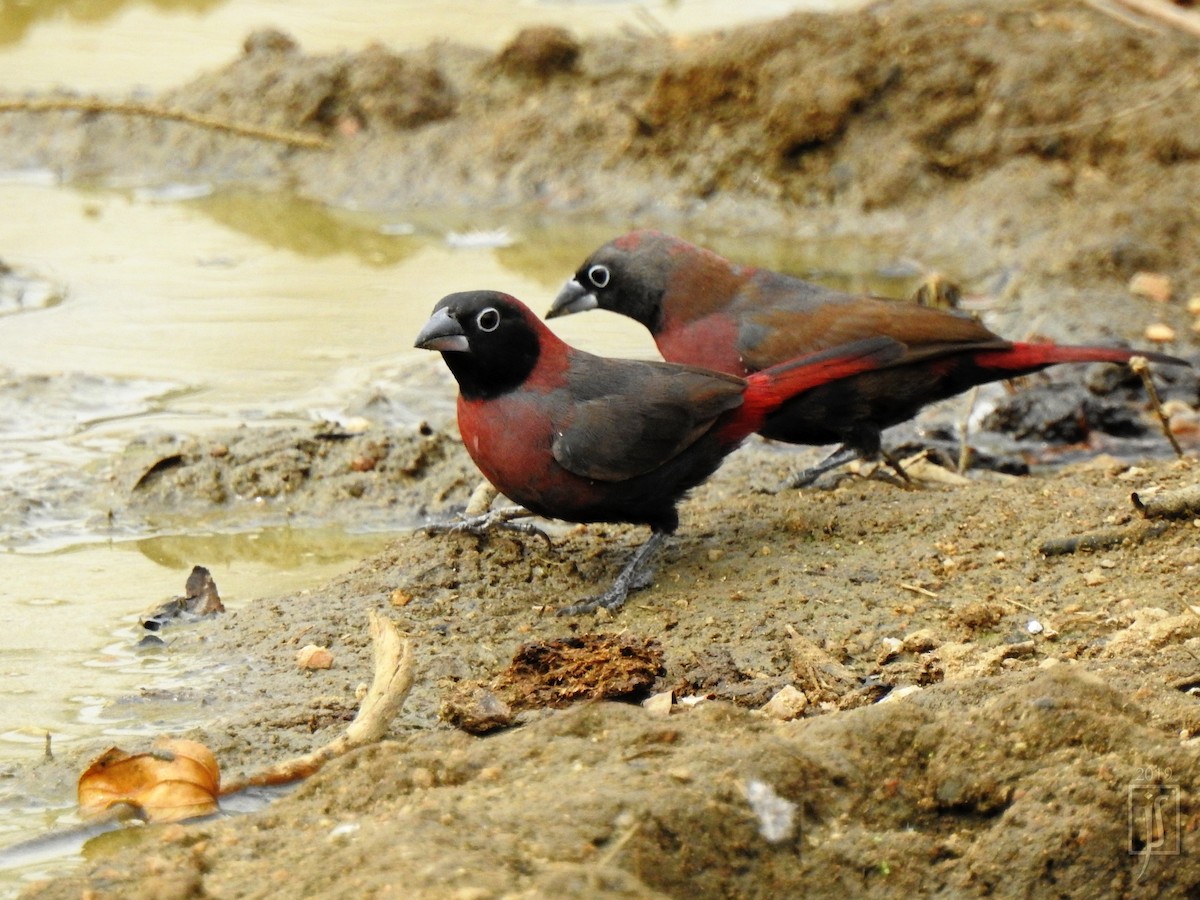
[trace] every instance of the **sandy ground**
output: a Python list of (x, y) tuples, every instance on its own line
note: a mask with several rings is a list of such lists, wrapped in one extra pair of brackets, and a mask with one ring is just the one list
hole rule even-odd
[[(985, 467), (904, 488), (862, 474), (830, 479), (810, 491), (762, 495), (798, 462), (794, 452), (754, 441), (684, 505), (681, 530), (659, 561), (656, 582), (615, 615), (560, 619), (549, 608), (584, 597), (613, 574), (643, 534), (626, 527), (556, 528), (553, 548), (534, 538), (410, 535), (339, 580), (172, 631), (172, 651), (195, 666), (197, 688), (178, 702), (207, 703), (212, 721), (189, 735), (210, 745), (230, 776), (331, 740), (355, 714), (357, 686), (370, 677), (367, 611), (383, 610), (416, 646), (418, 681), (388, 741), (336, 761), (264, 812), (224, 820), (150, 828), (130, 847), (96, 851), (79, 873), (29, 890), (29, 896), (591, 896), (1195, 896), (1198, 891), (1200, 616), (1193, 606), (1200, 554), (1197, 508), (1182, 502), (1175, 518), (1142, 518), (1130, 497), (1171, 499), (1195, 485), (1195, 377), (1163, 383), (1190, 458), (1164, 456), (1137, 389), (1092, 370), (1031, 382), (1032, 414), (1006, 404), (1005, 435), (978, 439), (1016, 477)], [(198, 178), (292, 187), (323, 200), (371, 205), (518, 206), (684, 229), (690, 235), (788, 229), (799, 238), (904, 226), (909, 252), (931, 266), (953, 255), (970, 291), (1003, 290), (990, 323), (1004, 334), (1139, 340), (1151, 321), (1173, 326), (1182, 337), (1168, 349), (1194, 356), (1186, 296), (1200, 292), (1200, 67), (1196, 41), (1161, 28), (1138, 27), (1080, 3), (1023, 0), (999, 3), (891, 3), (845, 19), (808, 16), (679, 43), (649, 35), (582, 44), (559, 32), (530, 33), (496, 57), (445, 44), (405, 58), (381, 50), (312, 59), (280, 35), (260, 34), (230, 67), (171, 93), (169, 103), (330, 137), (325, 154), (245, 142), (176, 125), (70, 113), (0, 118), (0, 154), (81, 177)], [(246, 484), (311, 518), (416, 512), (441, 519), (463, 505), (476, 478), (445, 417), (418, 429), (354, 434), (217, 435), (180, 445), (139, 444), (113, 463), (116, 508), (125, 516), (172, 508), (233, 516)], [(892, 439), (951, 452), (956, 408)], [(24, 774), (30, 792), (71, 789), (81, 760), (66, 758)], [(1170, 275), (1177, 298), (1153, 305), (1125, 288), (1139, 269)], [(301, 672), (294, 655), (306, 643), (330, 647), (334, 668)], [(1070, 449), (1011, 442), (1029, 419)], [(668, 715), (635, 702), (669, 690), (677, 701)], [(435, 357), (419, 376), (451, 392)], [(763, 707), (783, 690), (789, 708)]]

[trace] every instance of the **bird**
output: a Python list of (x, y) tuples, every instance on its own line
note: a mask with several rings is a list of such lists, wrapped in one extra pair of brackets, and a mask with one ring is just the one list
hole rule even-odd
[(1164, 364), (1191, 365), (1187, 361), (1160, 353), (1106, 347), (1014, 342), (1001, 337), (974, 318), (941, 309), (840, 292), (768, 269), (741, 265), (675, 236), (654, 230), (637, 230), (613, 239), (593, 252), (559, 291), (547, 315), (547, 319), (598, 308), (626, 315), (649, 329), (664, 360), (745, 376), (789, 359), (865, 338), (887, 336), (908, 346), (907, 363), (869, 371), (802, 393), (769, 416), (759, 434), (776, 441), (808, 445), (841, 444), (826, 460), (790, 479), (791, 486), (807, 485), (822, 473), (857, 458), (875, 458), (882, 454), (882, 430), (914, 417), (922, 407), (985, 383), (1029, 374), (1062, 362), (1127, 362), (1136, 355)]
[[(900, 360), (906, 351), (901, 343), (882, 337), (853, 342), (742, 377), (656, 360), (631, 360), (600, 357), (566, 344), (524, 303), (499, 291), (480, 290), (452, 293), (441, 299), (415, 340), (416, 348), (439, 351), (458, 385), (457, 420), (464, 446), (486, 479), (503, 494), (535, 515), (579, 523), (626, 523), (649, 526), (651, 533), (605, 593), (559, 610), (567, 614), (619, 608), (631, 590), (646, 586), (645, 569), (654, 551), (679, 525), (677, 505), (691, 489), (702, 483), (782, 404), (822, 385)], [(487, 527), (495, 521), (487, 515), (477, 517), (467, 530)]]

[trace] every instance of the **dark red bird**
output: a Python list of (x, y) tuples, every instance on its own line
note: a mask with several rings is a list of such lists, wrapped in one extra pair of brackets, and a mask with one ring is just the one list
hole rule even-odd
[(770, 270), (737, 265), (710, 251), (657, 231), (634, 231), (598, 248), (583, 264), (557, 296), (546, 318), (597, 308), (624, 314), (649, 328), (664, 359), (744, 376), (787, 360), (866, 338), (885, 336), (907, 345), (910, 354), (903, 364), (865, 373), (805, 392), (769, 416), (760, 433), (769, 438), (795, 444), (843, 444), (827, 461), (795, 479), (797, 485), (856, 456), (873, 457), (880, 453), (882, 429), (912, 418), (922, 407), (984, 383), (1024, 375), (1061, 362), (1126, 362), (1136, 354), (1161, 363), (1189, 365), (1186, 361), (1157, 353), (1112, 348), (1009, 342), (973, 319), (940, 310), (871, 297), (845, 294)]
[(665, 362), (606, 359), (572, 348), (559, 339), (521, 302), (500, 292), (480, 291), (451, 294), (441, 300), (416, 340), (416, 347), (439, 351), (459, 384), (458, 424), (465, 447), (484, 475), (501, 493), (536, 514), (576, 522), (620, 522), (649, 525), (653, 532), (606, 594), (563, 611), (574, 612), (621, 605), (651, 553), (679, 524), (676, 506), (688, 490), (700, 484), (783, 403), (821, 385), (891, 363), (904, 353), (903, 346), (885, 337), (866, 340), (770, 368), (745, 378)]

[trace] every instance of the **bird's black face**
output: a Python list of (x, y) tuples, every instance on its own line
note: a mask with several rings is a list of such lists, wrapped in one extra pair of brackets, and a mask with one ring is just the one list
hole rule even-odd
[(466, 399), (489, 399), (512, 390), (523, 384), (536, 365), (540, 350), (537, 329), (539, 323), (525, 307), (513, 298), (499, 292), (477, 291), (452, 294), (440, 300), (416, 341), (417, 348), (440, 351)]
[(662, 318), (662, 299), (666, 285), (666, 262), (650, 241), (635, 242), (629, 247), (622, 240), (622, 247), (615, 242), (605, 245), (590, 256), (560, 291), (546, 317), (550, 318), (598, 308), (625, 315), (640, 323), (656, 334)]

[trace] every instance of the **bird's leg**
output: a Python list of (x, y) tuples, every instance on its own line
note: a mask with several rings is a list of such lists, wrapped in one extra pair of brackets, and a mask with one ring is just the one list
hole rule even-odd
[(903, 467), (899, 458), (892, 453), (885, 449), (881, 448), (878, 453), (885, 463), (898, 475), (903, 486), (912, 486), (912, 480)]
[(780, 486), (780, 490), (791, 488), (798, 488), (810, 485), (818, 478), (826, 472), (839, 467), (859, 458), (860, 454), (858, 450), (848, 445), (843, 445), (820, 462), (796, 473)]
[(881, 447), (877, 447), (871, 452), (865, 452), (850, 445), (844, 444), (820, 462), (795, 474), (781, 485), (776, 492), (788, 489), (808, 486), (825, 473), (859, 459), (882, 459), (899, 477), (899, 483), (905, 486), (912, 485), (911, 479), (905, 471), (899, 459), (893, 454)]
[(978, 400), (980, 385), (975, 385), (969, 395), (968, 401), (961, 417), (958, 422), (957, 427), (960, 443), (957, 464), (957, 473), (961, 475), (965, 472), (969, 465), (974, 451), (969, 439), (970, 425), (971, 418)]
[(542, 538), (550, 549), (554, 547), (549, 535), (532, 523), (515, 521), (535, 514), (521, 506), (503, 507), (473, 516), (467, 516), (455, 522), (447, 523), (433, 523), (426, 525), (424, 530), (428, 534), (445, 534), (468, 533), (481, 538), (486, 537), (490, 531), (505, 530)]
[(623, 605), (631, 591), (638, 590), (649, 586), (651, 580), (648, 573), (644, 571), (649, 559), (661, 544), (666, 535), (664, 531), (654, 530), (646, 541), (639, 547), (630, 560), (618, 575), (613, 584), (604, 594), (558, 609), (557, 615), (575, 615), (593, 611), (599, 608), (614, 610)]

